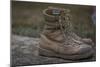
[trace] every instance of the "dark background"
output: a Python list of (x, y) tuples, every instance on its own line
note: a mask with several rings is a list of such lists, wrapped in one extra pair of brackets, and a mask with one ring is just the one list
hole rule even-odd
[(95, 11), (96, 6), (95, 8), (95, 6), (83, 5), (85, 6), (79, 5), (75, 5), (63, 4), (47, 3), (31, 2), (12, 1), (11, 7), (12, 7), (12, 15), (11, 19), (12, 17), (11, 21), (12, 20), (11, 24), (12, 22), (11, 28), (12, 26), (12, 33), (15, 34), (24, 36), (35, 37), (39, 37), (39, 35), (43, 29), (45, 23), (44, 18), (42, 12), (45, 9), (49, 6), (58, 7), (64, 8), (66, 9), (70, 9), (71, 11), (72, 18), (71, 18), (72, 20), (71, 21), (73, 25), (74, 29), (74, 32), (78, 34), (79, 36), (83, 37), (90, 38), (95, 42), (96, 37), (95, 39), (96, 32), (95, 34), (96, 31), (95, 28), (96, 27), (92, 20), (92, 15)]

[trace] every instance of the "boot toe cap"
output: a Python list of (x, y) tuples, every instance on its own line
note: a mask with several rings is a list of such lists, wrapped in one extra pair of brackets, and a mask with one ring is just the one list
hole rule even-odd
[(92, 46), (83, 44), (83, 45), (80, 46), (80, 49), (79, 54), (88, 54), (93, 53), (93, 49)]

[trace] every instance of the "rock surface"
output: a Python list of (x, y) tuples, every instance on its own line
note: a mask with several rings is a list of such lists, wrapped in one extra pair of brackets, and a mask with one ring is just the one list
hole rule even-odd
[(15, 67), (15, 66), (34, 65), (49, 64), (65, 63), (79, 62), (83, 61), (81, 62), (88, 61), (95, 61), (95, 56), (92, 57), (87, 59), (74, 61), (70, 60), (61, 59), (61, 58), (48, 57), (40, 56), (38, 52), (39, 46), (38, 42), (39, 44), (39, 38), (23, 37), (25, 36), (12, 35), (11, 40), (11, 66)]

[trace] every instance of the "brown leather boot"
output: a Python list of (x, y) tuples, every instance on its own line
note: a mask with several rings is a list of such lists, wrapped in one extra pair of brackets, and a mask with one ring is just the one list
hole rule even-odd
[[(74, 60), (79, 59), (87, 58), (93, 55), (93, 53), (92, 46), (88, 44), (84, 41), (87, 41), (83, 39), (77, 35), (72, 31), (72, 27), (71, 22), (69, 22), (70, 19), (69, 14), (67, 14), (66, 19), (64, 15), (65, 15), (65, 9), (57, 8), (47, 8), (49, 9), (45, 9), (43, 12), (45, 19), (46, 23), (44, 24), (46, 24), (44, 29), (42, 33), (41, 34), (40, 43), (40, 47), (39, 54), (41, 55), (54, 57), (58, 57), (66, 59), (70, 59)], [(68, 9), (66, 12), (68, 13), (70, 11)]]

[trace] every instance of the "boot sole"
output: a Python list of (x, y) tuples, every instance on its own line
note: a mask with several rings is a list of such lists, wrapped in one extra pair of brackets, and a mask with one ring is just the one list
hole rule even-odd
[(86, 54), (74, 55), (65, 55), (53, 52), (53, 51), (45, 49), (39, 49), (39, 55), (45, 56), (48, 57), (52, 57), (61, 58), (69, 60), (76, 60), (83, 59), (93, 56), (94, 51), (93, 53), (93, 51), (85, 53)]

